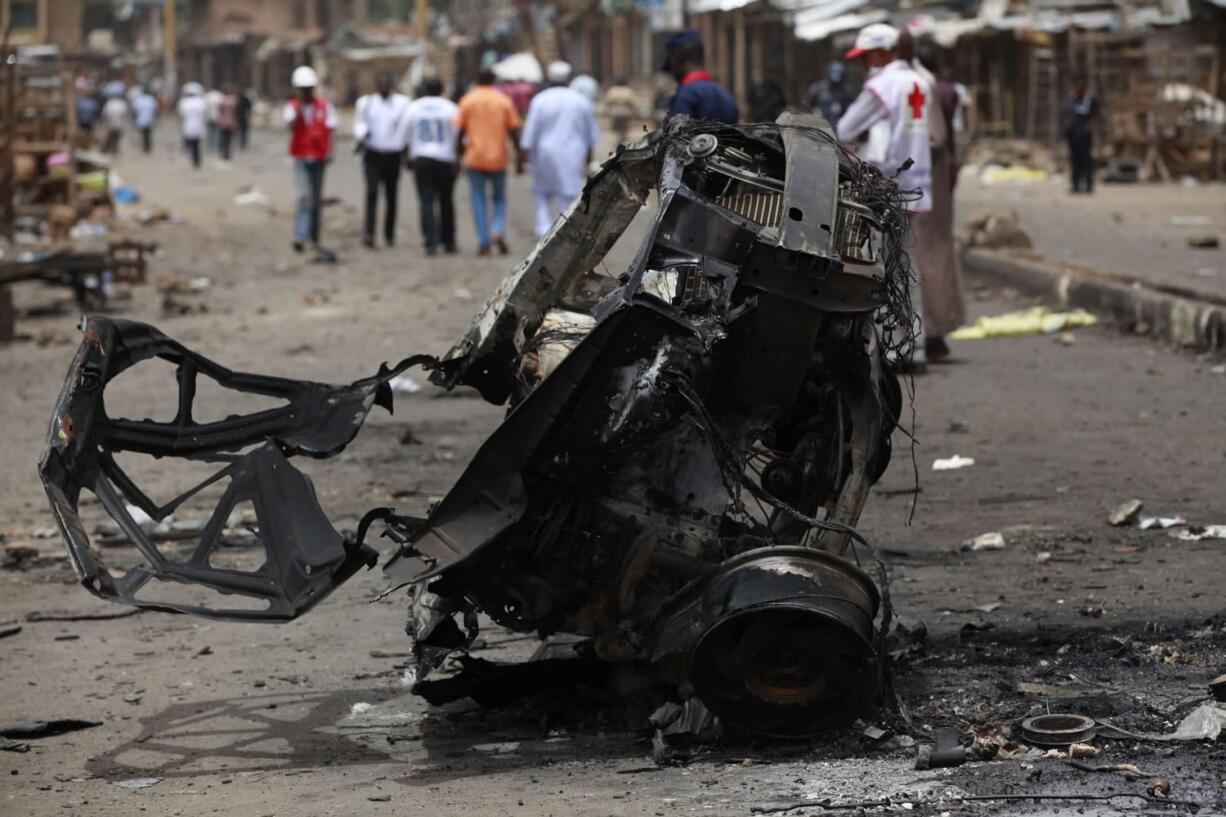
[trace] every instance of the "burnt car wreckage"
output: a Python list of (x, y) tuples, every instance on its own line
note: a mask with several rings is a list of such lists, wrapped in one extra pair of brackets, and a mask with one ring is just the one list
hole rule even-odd
[[(905, 357), (914, 334), (902, 199), (896, 185), (839, 148), (823, 119), (785, 115), (776, 123), (732, 127), (680, 119), (611, 155), (567, 214), (501, 284), (460, 342), (441, 359), (418, 355), (349, 385), (337, 386), (229, 371), (142, 324), (90, 316), (54, 415), (39, 471), (80, 580), (95, 596), (131, 605), (236, 620), (284, 621), (298, 616), (378, 555), (365, 541), (376, 523), (399, 547), (384, 568), (396, 588), (407, 587), (416, 690), (437, 701), (464, 695), (492, 704), (509, 695), (490, 664), (465, 655), (483, 614), (513, 631), (569, 635), (568, 649), (624, 687), (646, 677), (750, 733), (802, 737), (852, 719), (877, 696), (879, 589), (859, 565), (864, 540), (855, 528), (871, 485), (884, 473), (903, 398), (886, 353)], [(512, 407), (446, 496), (421, 520), (372, 509), (350, 537), (337, 532), (320, 509), (311, 481), (289, 458), (334, 456), (352, 440), (373, 404), (391, 408), (390, 379), (418, 364), (442, 387), (472, 386), (489, 402)], [(169, 423), (110, 417), (106, 404), (106, 384), (122, 372), (154, 357), (177, 366), (178, 412)], [(137, 522), (130, 505), (159, 521), (205, 487), (225, 484), (221, 500), (186, 558), (161, 551)], [(213, 477), (159, 506), (119, 467), (119, 451), (216, 464)], [(149, 564), (109, 573), (77, 513), (83, 490), (92, 492)], [(228, 515), (244, 500), (252, 503), (266, 561), (254, 572), (210, 565)], [(278, 398), (283, 406), (208, 423), (193, 420), (193, 399), (202, 376), (227, 389)], [(614, 279), (596, 267), (655, 192), (648, 230), (629, 268)], [(257, 609), (214, 607), (150, 597), (150, 587), (187, 583), (260, 602)], [(456, 652), (466, 670), (442, 681), (426, 677)]]

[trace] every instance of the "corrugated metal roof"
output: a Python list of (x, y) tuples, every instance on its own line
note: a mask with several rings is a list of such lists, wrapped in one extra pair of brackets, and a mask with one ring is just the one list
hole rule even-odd
[(861, 13), (844, 14), (825, 20), (815, 21), (805, 25), (796, 25), (794, 30), (795, 36), (799, 39), (810, 41), (823, 40), (834, 34), (846, 31), (857, 30), (869, 24), (888, 20), (888, 14), (881, 10), (869, 10)]

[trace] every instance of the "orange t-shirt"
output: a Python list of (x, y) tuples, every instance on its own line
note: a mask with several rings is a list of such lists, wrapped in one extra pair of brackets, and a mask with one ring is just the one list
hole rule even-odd
[(521, 126), (521, 119), (510, 97), (489, 86), (479, 86), (463, 96), (459, 103), (459, 114), (454, 124), (466, 134), (467, 139), (463, 159), (466, 166), (476, 170), (495, 172), (507, 169), (510, 162), (508, 139), (509, 132)]

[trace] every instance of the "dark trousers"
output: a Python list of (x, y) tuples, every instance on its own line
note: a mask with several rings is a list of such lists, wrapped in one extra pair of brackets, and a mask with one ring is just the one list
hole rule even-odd
[(238, 128), (239, 146), (241, 150), (246, 150), (248, 146), (249, 132), (249, 120), (240, 118), (238, 122)]
[(140, 129), (142, 141), (142, 148), (144, 153), (150, 153), (152, 149), (152, 127), (144, 127)]
[[(430, 158), (418, 158), (413, 161), (414, 176), (419, 199), (421, 229), (427, 250), (433, 250), (441, 244), (449, 250), (455, 249), (455, 219), (453, 191), (456, 178), (454, 164)], [(435, 211), (437, 204), (438, 218)]]
[(201, 165), (201, 138), (185, 138), (184, 143), (192, 162), (194, 168), (199, 168)]
[(1092, 153), (1092, 136), (1088, 134), (1074, 134), (1068, 135), (1068, 141), (1070, 152), (1071, 180), (1073, 193), (1083, 190), (1092, 194), (1094, 182), (1094, 169)]
[(118, 155), (122, 135), (122, 131), (118, 129), (108, 129), (107, 135), (104, 145), (104, 152), (113, 155)]
[(231, 150), (234, 134), (234, 130), (230, 128), (219, 128), (219, 152), (222, 159), (227, 160), (231, 159)]
[(384, 188), (386, 202), (384, 224), (384, 237), (388, 245), (393, 245), (397, 207), (397, 199), (401, 162), (403, 153), (398, 151), (380, 151), (365, 149), (363, 156), (363, 166), (366, 188), (364, 238), (369, 242), (373, 242), (375, 234), (377, 199), (380, 185)]

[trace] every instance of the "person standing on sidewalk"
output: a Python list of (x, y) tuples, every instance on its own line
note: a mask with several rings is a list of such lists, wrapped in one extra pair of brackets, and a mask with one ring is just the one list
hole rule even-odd
[(238, 124), (237, 114), (239, 101), (233, 86), (228, 85), (224, 88), (222, 98), (218, 107), (217, 117), (218, 135), (218, 147), (221, 159), (229, 161), (231, 157), (234, 137)]
[(538, 238), (546, 234), (558, 216), (582, 192), (593, 151), (601, 138), (592, 103), (584, 94), (567, 85), (572, 70), (570, 64), (556, 60), (547, 67), (547, 77), (552, 86), (541, 91), (531, 100), (520, 143), (523, 153), (532, 164), (533, 190), (535, 205), (535, 231)]
[(122, 91), (118, 93), (112, 93), (107, 100), (102, 109), (101, 118), (106, 130), (106, 137), (104, 145), (104, 152), (114, 156), (118, 156), (122, 139), (123, 132), (128, 122), (129, 107)]
[(135, 124), (141, 135), (143, 152), (147, 154), (152, 151), (152, 133), (158, 113), (159, 104), (157, 99), (147, 88), (143, 88), (134, 98), (132, 104)]
[[(519, 148), (519, 131), (522, 121), (511, 98), (492, 87), (497, 79), (489, 68), (482, 70), (478, 77), (478, 86), (461, 98), (455, 123), (458, 130), (457, 151), (463, 150), (463, 161), (469, 179), (471, 204), (479, 244), (478, 255), (490, 255), (492, 242), (503, 256), (509, 252), (506, 236), (506, 172), (510, 162), (509, 141), (516, 151), (516, 173), (523, 173), (523, 158)], [(493, 209), (492, 225), (487, 219), (487, 188), (492, 189)]]
[[(859, 94), (836, 124), (837, 138), (845, 144), (855, 144), (865, 137), (874, 126), (884, 122), (888, 126), (883, 155), (872, 159), (872, 163), (888, 178), (895, 178), (901, 190), (915, 195), (906, 205), (911, 215), (907, 247), (916, 245), (914, 232), (921, 225), (913, 216), (931, 211), (932, 203), (931, 157), (927, 85), (907, 61), (897, 58), (898, 30), (888, 24), (878, 23), (867, 26), (858, 33), (854, 46), (846, 55), (846, 59), (863, 58), (869, 76)], [(927, 366), (926, 351), (921, 320), (923, 272), (917, 254), (911, 254), (911, 263), (914, 280), (911, 291), (915, 320), (916, 347), (910, 366), (912, 373), (923, 373)]]
[(625, 78), (618, 78), (606, 92), (603, 100), (605, 111), (610, 118), (613, 130), (619, 144), (626, 141), (631, 120), (639, 115), (639, 103), (636, 93)]
[(283, 109), (283, 117), (290, 134), (289, 152), (293, 160), (297, 198), (292, 247), (300, 253), (308, 240), (314, 246), (321, 260), (331, 260), (334, 256), (320, 246), (320, 227), (325, 167), (331, 157), (333, 132), (337, 124), (337, 115), (333, 104), (316, 94), (318, 79), (315, 71), (310, 66), (298, 66), (291, 75), (291, 83), (298, 95), (286, 103)]
[(181, 134), (185, 148), (191, 159), (194, 168), (199, 169), (201, 165), (201, 141), (205, 137), (207, 128), (207, 104), (202, 96), (203, 88), (198, 82), (187, 82), (182, 89), (182, 93), (178, 106)]
[(388, 247), (393, 247), (397, 209), (398, 189), (402, 162), (405, 158), (407, 114), (410, 99), (393, 91), (393, 80), (390, 72), (382, 71), (377, 74), (375, 93), (366, 95), (358, 99), (355, 110), (354, 135), (362, 160), (365, 185), (365, 199), (363, 244), (370, 249), (375, 247), (376, 212), (379, 187), (384, 189), (385, 200), (384, 239)]
[(459, 113), (458, 105), (443, 96), (443, 85), (438, 79), (430, 78), (423, 81), (418, 97), (409, 104), (406, 117), (409, 166), (413, 172), (419, 199), (420, 221), (426, 256), (436, 255), (440, 243), (448, 255), (457, 252), (453, 192), (457, 171), (457, 143), (455, 122)]
[(218, 151), (220, 142), (220, 129), (218, 123), (219, 110), (224, 94), (218, 88), (211, 88), (203, 95), (207, 108), (208, 123), (207, 127), (208, 131), (207, 146), (210, 151)]
[(1092, 194), (1094, 185), (1093, 132), (1099, 117), (1099, 103), (1097, 97), (1090, 92), (1085, 77), (1078, 77), (1075, 82), (1073, 97), (1066, 107), (1064, 129), (1070, 155), (1071, 192)]
[(678, 84), (677, 90), (668, 107), (667, 117), (679, 115), (736, 125), (739, 118), (739, 109), (731, 94), (714, 80), (712, 76), (705, 68), (705, 58), (702, 38), (696, 30), (686, 29), (673, 35), (666, 43), (663, 70), (674, 77)]

